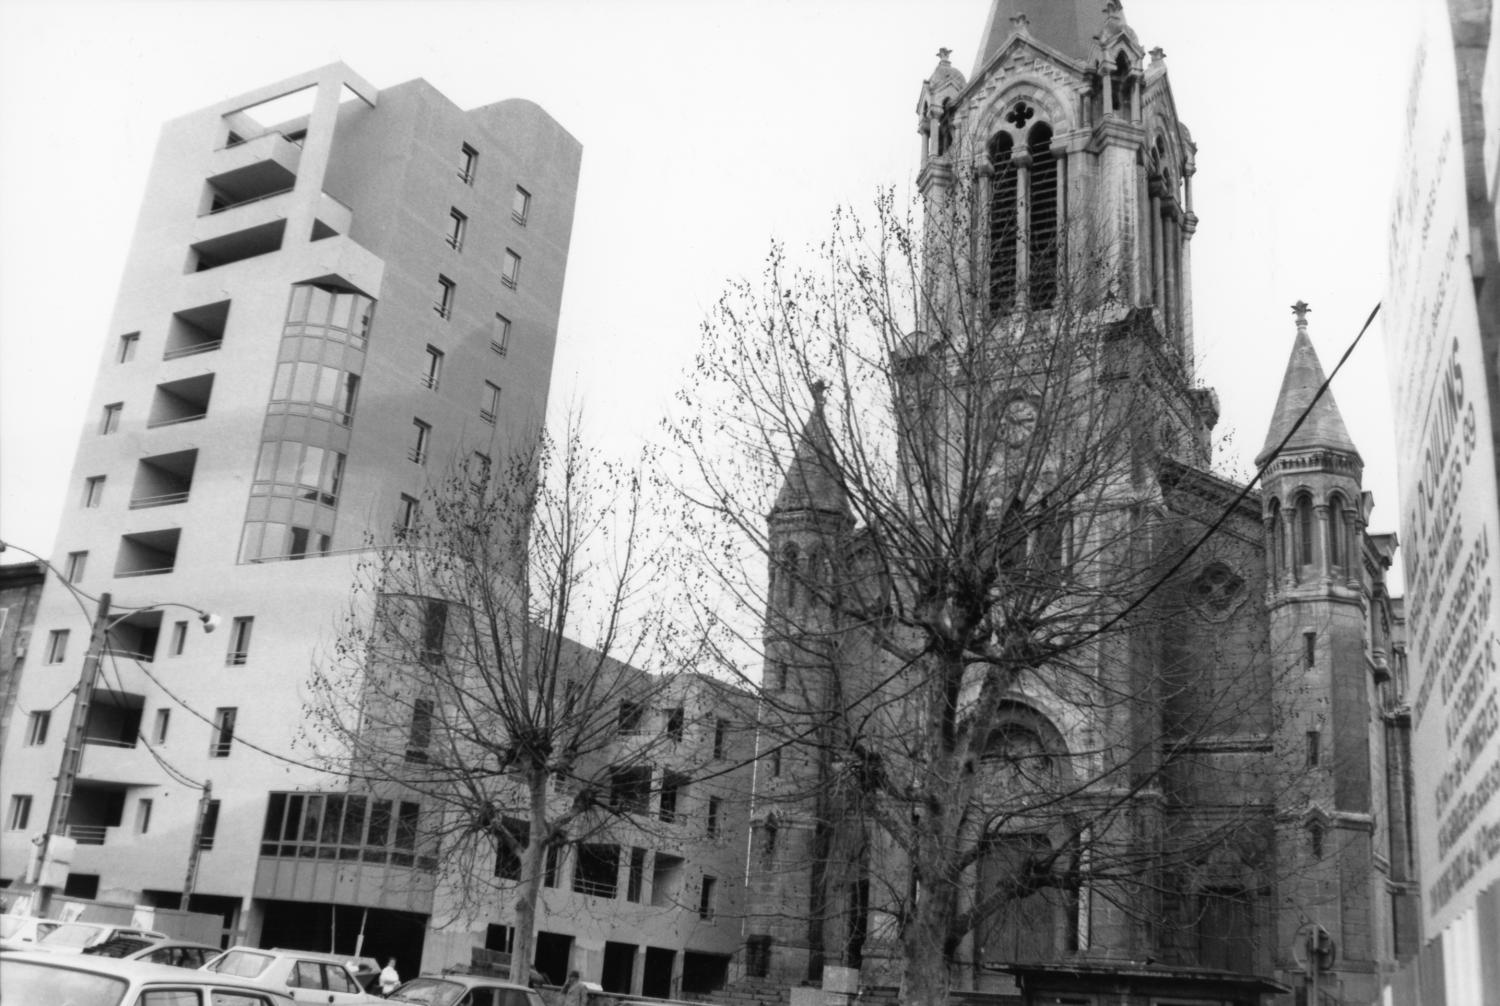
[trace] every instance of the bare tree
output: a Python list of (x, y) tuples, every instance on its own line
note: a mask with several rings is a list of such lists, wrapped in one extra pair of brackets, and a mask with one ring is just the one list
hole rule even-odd
[(510, 976), (523, 983), (530, 975), (539, 891), (556, 880), (559, 857), (570, 847), (581, 856), (590, 838), (638, 835), (655, 819), (647, 808), (667, 806), (671, 791), (692, 768), (675, 758), (676, 776), (655, 771), (686, 728), (675, 668), (692, 659), (666, 615), (671, 582), (667, 549), (650, 541), (642, 528), (649, 492), (637, 470), (609, 461), (584, 444), (575, 424), (560, 443), (545, 437), (513, 449), (496, 469), (477, 457), (428, 490), (412, 520), (362, 563), (336, 654), (316, 672), (309, 706), (331, 766), (379, 794), (404, 794), (421, 803), (421, 824), (415, 839), (447, 915), (440, 924), (491, 912), (498, 898), (510, 898), (516, 923)]
[[(943, 1003), (960, 958), (982, 969), (985, 948), (1035, 937), (1061, 953), (1090, 938), (1146, 953), (1139, 918), (1160, 929), (1196, 910), (1173, 901), (1186, 864), (1205, 864), (1230, 847), (1238, 870), (1268, 870), (1278, 772), (1272, 694), (1282, 663), (1261, 632), (1214, 633), (1265, 582), (1199, 582), (1215, 554), (1240, 556), (1236, 569), (1259, 569), (1259, 508), (1253, 500), (1205, 550), (1199, 538), (1239, 489), (1206, 474), (1215, 406), (1211, 394), (1192, 385), (1182, 341), (1150, 307), (1132, 304), (1116, 251), (1082, 227), (1019, 247), (974, 191), (960, 183), (916, 214), (885, 194), (868, 218), (841, 210), (810, 265), (799, 269), (776, 247), (761, 281), (735, 284), (714, 307), (675, 433), (688, 467), (681, 481), (697, 513), (692, 528), (729, 604), (764, 627), (731, 643), (761, 658), (762, 773), (757, 789), (759, 868), (769, 873), (802, 867), (810, 880), (788, 903), (760, 902), (759, 911), (790, 929), (805, 920), (809, 973), (826, 962), (860, 966), (880, 948), (898, 958), (905, 1003)], [(1228, 758), (1204, 739), (1243, 730), (1263, 739)], [(1211, 616), (1195, 639), (1171, 628), (1192, 608)], [(1223, 668), (1205, 672), (1208, 644), (1225, 649)], [(1080, 892), (1088, 892), (1094, 916), (1080, 933)]]

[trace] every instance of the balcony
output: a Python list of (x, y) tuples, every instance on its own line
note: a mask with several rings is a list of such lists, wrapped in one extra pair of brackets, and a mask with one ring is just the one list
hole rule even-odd
[(221, 347), (231, 301), (226, 300), (174, 313), (169, 326), (163, 360), (170, 360), (217, 350)]
[[(117, 660), (126, 660), (138, 663), (149, 663), (153, 661), (157, 647), (162, 616), (161, 610), (134, 613), (112, 625), (107, 635), (106, 650)], [(128, 741), (133, 744), (136, 731), (128, 731)]]
[(122, 535), (114, 573), (116, 577), (133, 577), (171, 573), (174, 569), (181, 532), (179, 528)]
[(146, 425), (148, 429), (203, 419), (207, 414), (214, 381), (214, 374), (204, 374), (193, 377), (161, 384), (157, 386)]
[(281, 248), (286, 222), (280, 214), (282, 207), (277, 203), (269, 201), (261, 205), (264, 209), (257, 215), (276, 217), (246, 226), (242, 220), (225, 221), (225, 228), (234, 226), (234, 230), (205, 237), (192, 244), (187, 272), (202, 272), (274, 252)]
[(81, 845), (104, 845), (107, 838), (107, 829), (119, 827), (121, 823), (126, 787), (122, 785), (84, 782), (81, 778), (75, 786), (66, 823), (66, 833)]
[(347, 233), (352, 225), (352, 211), (349, 207), (325, 192), (320, 192), (311, 239), (317, 241)]
[(192, 487), (198, 451), (191, 449), (148, 457), (139, 461), (128, 507), (133, 510), (173, 505), (187, 501)]
[(276, 131), (268, 131), (257, 136), (221, 148), (213, 154), (213, 172), (206, 180), (209, 196), (208, 211), (213, 212), (215, 196), (231, 206), (294, 187), (303, 147)]

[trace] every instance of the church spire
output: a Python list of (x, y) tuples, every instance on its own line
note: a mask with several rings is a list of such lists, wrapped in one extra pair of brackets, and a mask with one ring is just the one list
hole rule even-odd
[(1264, 464), (1305, 411), (1307, 415), (1296, 433), (1281, 450), (1285, 453), (1322, 448), (1343, 452), (1358, 458), (1358, 452), (1348, 433), (1330, 388), (1314, 403), (1314, 397), (1326, 379), (1321, 363), (1308, 335), (1307, 315), (1311, 308), (1304, 302), (1299, 300), (1292, 308), (1296, 321), (1296, 335), (1264, 446), (1256, 459), (1256, 465)]
[(812, 511), (847, 518), (852, 516), (846, 494), (837, 475), (837, 463), (824, 411), (827, 384), (820, 380), (812, 384), (813, 408), (804, 426), (793, 458), (772, 509), (772, 514), (783, 514), (795, 511)]

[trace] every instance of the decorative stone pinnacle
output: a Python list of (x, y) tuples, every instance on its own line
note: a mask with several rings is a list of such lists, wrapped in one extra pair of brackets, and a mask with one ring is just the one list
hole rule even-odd
[(1024, 35), (1029, 35), (1029, 17), (1024, 13), (1017, 13), (1010, 18), (1014, 31), (1019, 34)]
[(828, 382), (821, 378), (817, 378), (809, 385), (816, 405), (821, 406), (823, 403), (825, 394), (828, 387)]
[(1153, 48), (1149, 52), (1153, 63), (1159, 63), (1165, 59), (1166, 53), (1162, 47), (1158, 46)]
[(1123, 9), (1120, 0), (1107, 0), (1103, 8), (1107, 21), (1123, 21)]
[(936, 52), (941, 63), (948, 63), (952, 52), (952, 50), (946, 47), (942, 47)]
[(1296, 326), (1299, 334), (1305, 334), (1307, 327), (1307, 315), (1310, 310), (1310, 306), (1304, 301), (1300, 300), (1291, 306), (1296, 319)]

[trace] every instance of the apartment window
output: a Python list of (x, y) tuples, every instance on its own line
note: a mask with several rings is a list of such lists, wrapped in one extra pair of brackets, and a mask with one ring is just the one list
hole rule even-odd
[(491, 471), (491, 458), (482, 452), (475, 452), (472, 459), (469, 475), (471, 482), (471, 487), (475, 492), (482, 493), (488, 485)]
[(153, 806), (153, 799), (143, 798), (138, 801), (136, 820), (136, 834), (147, 834), (150, 828)]
[(501, 387), (485, 380), (480, 411), (480, 418), (486, 423), (494, 426), (497, 417), (501, 393)]
[(247, 662), (254, 620), (253, 616), (241, 616), (233, 619), (226, 658), (226, 664), (230, 666), (242, 666)]
[(184, 652), (188, 626), (187, 621), (178, 621), (173, 624), (169, 647), (169, 656), (180, 656)]
[(517, 186), (513, 197), (512, 216), (515, 221), (524, 226), (528, 221), (531, 196), (524, 188)]
[(725, 757), (727, 737), (730, 723), (725, 719), (718, 719), (715, 723), (713, 746), (713, 758), (720, 759)]
[(426, 600), (423, 607), (422, 620), (421, 660), (430, 666), (443, 664), (445, 659), (445, 642), (448, 607), (445, 602), (437, 600)]
[(427, 455), (429, 439), (431, 429), (430, 425), (418, 419), (413, 420), (413, 441), (408, 453), (409, 460), (424, 465)]
[(118, 430), (123, 406), (122, 401), (105, 405), (103, 411), (99, 431), (101, 435), (113, 434)]
[(458, 175), (465, 184), (473, 185), (477, 168), (478, 154), (474, 148), (467, 144), (462, 144), (461, 151), (460, 167)]
[(203, 813), (201, 829), (199, 835), (198, 846), (199, 850), (208, 851), (213, 849), (219, 818), (220, 800), (210, 800)]
[(59, 630), (52, 630), (49, 634), (47, 648), (45, 656), (45, 663), (52, 664), (62, 663), (66, 658), (66, 652), (70, 630), (64, 629)]
[(504, 879), (519, 881), (522, 876), (522, 865), (521, 856), (530, 841), (530, 827), (528, 822), (520, 819), (504, 817), (493, 833), (497, 844), (495, 870), (495, 875)]
[(457, 251), (462, 249), (468, 217), (456, 208), (451, 207), (446, 242)]
[(631, 856), (628, 869), (627, 882), (626, 901), (637, 903), (641, 902), (644, 875), (646, 850), (635, 846), (631, 851)]
[(14, 794), (11, 798), (9, 812), (7, 819), (7, 830), (16, 831), (24, 830), (28, 827), (32, 801), (32, 796), (25, 794)]
[(615, 767), (609, 770), (610, 786), (610, 805), (619, 810), (634, 814), (646, 814), (649, 808), (652, 769), (648, 766), (636, 766), (634, 767)]
[(237, 715), (237, 707), (221, 707), (215, 710), (213, 726), (213, 737), (210, 750), (210, 757), (219, 758), (228, 757), (231, 752)]
[(667, 711), (665, 734), (671, 741), (681, 741), (683, 737), (685, 717), (685, 711), (683, 707), (679, 706)]
[(436, 390), (440, 383), (444, 353), (429, 344), (425, 351), (425, 364), (421, 384), (428, 389)]
[(409, 735), (404, 761), (411, 763), (425, 763), (428, 759), (427, 749), (431, 740), (432, 724), (434, 705), (431, 699), (416, 699), (413, 704)]
[(31, 746), (40, 746), (45, 744), (50, 726), (51, 711), (32, 711), (28, 718), (28, 727), (26, 745)]
[(398, 532), (403, 533), (410, 532), (415, 526), (418, 508), (418, 500), (406, 494), (401, 494), (399, 498), (396, 526)]
[(439, 276), (438, 282), (439, 286), (438, 296), (433, 306), (435, 311), (440, 317), (447, 318), (451, 317), (455, 291), (455, 283), (450, 279), (444, 276)]
[(658, 816), (659, 820), (670, 823), (678, 819), (678, 809), (683, 797), (688, 781), (687, 777), (667, 772), (662, 779)]
[(167, 739), (171, 715), (171, 709), (161, 708), (156, 711), (153, 733), (153, 744), (163, 744)]
[(507, 354), (511, 328), (511, 320), (498, 312), (495, 316), (495, 320), (490, 347), (494, 353), (502, 356)]
[(1308, 767), (1317, 767), (1320, 763), (1320, 731), (1312, 730), (1306, 732), (1307, 748), (1306, 762)]
[(707, 920), (713, 920), (715, 912), (716, 892), (717, 883), (716, 878), (704, 875), (700, 896), (699, 913), (700, 919)]
[(770, 754), (770, 773), (771, 777), (780, 777), (782, 766), (782, 754), (780, 748), (773, 750)]
[(619, 706), (618, 725), (618, 731), (622, 734), (635, 734), (640, 732), (644, 715), (643, 707), (639, 703), (628, 701), (622, 701)]
[(1308, 829), (1311, 852), (1314, 858), (1321, 859), (1324, 853), (1324, 847), (1325, 831), (1324, 826), (1319, 822), (1315, 821), (1310, 824)]
[(546, 849), (542, 882), (544, 887), (555, 888), (559, 886), (562, 854), (562, 845), (549, 845)]
[(517, 287), (521, 262), (520, 256), (508, 247), (505, 252), (502, 268), (501, 277), (503, 284), (507, 287), (513, 289)]
[(1310, 670), (1315, 667), (1316, 659), (1316, 652), (1317, 632), (1304, 632), (1304, 664), (1306, 669)]
[(65, 568), (65, 581), (71, 584), (77, 583), (84, 577), (88, 555), (87, 551), (70, 552), (67, 557)]
[(123, 334), (119, 338), (117, 356), (117, 363), (126, 363), (134, 360), (139, 344), (139, 332)]
[(93, 476), (85, 479), (82, 503), (83, 508), (97, 508), (101, 505), (105, 482), (105, 476)]
[(722, 800), (718, 797), (710, 797), (708, 803), (706, 832), (709, 839), (718, 839), (721, 834)]

